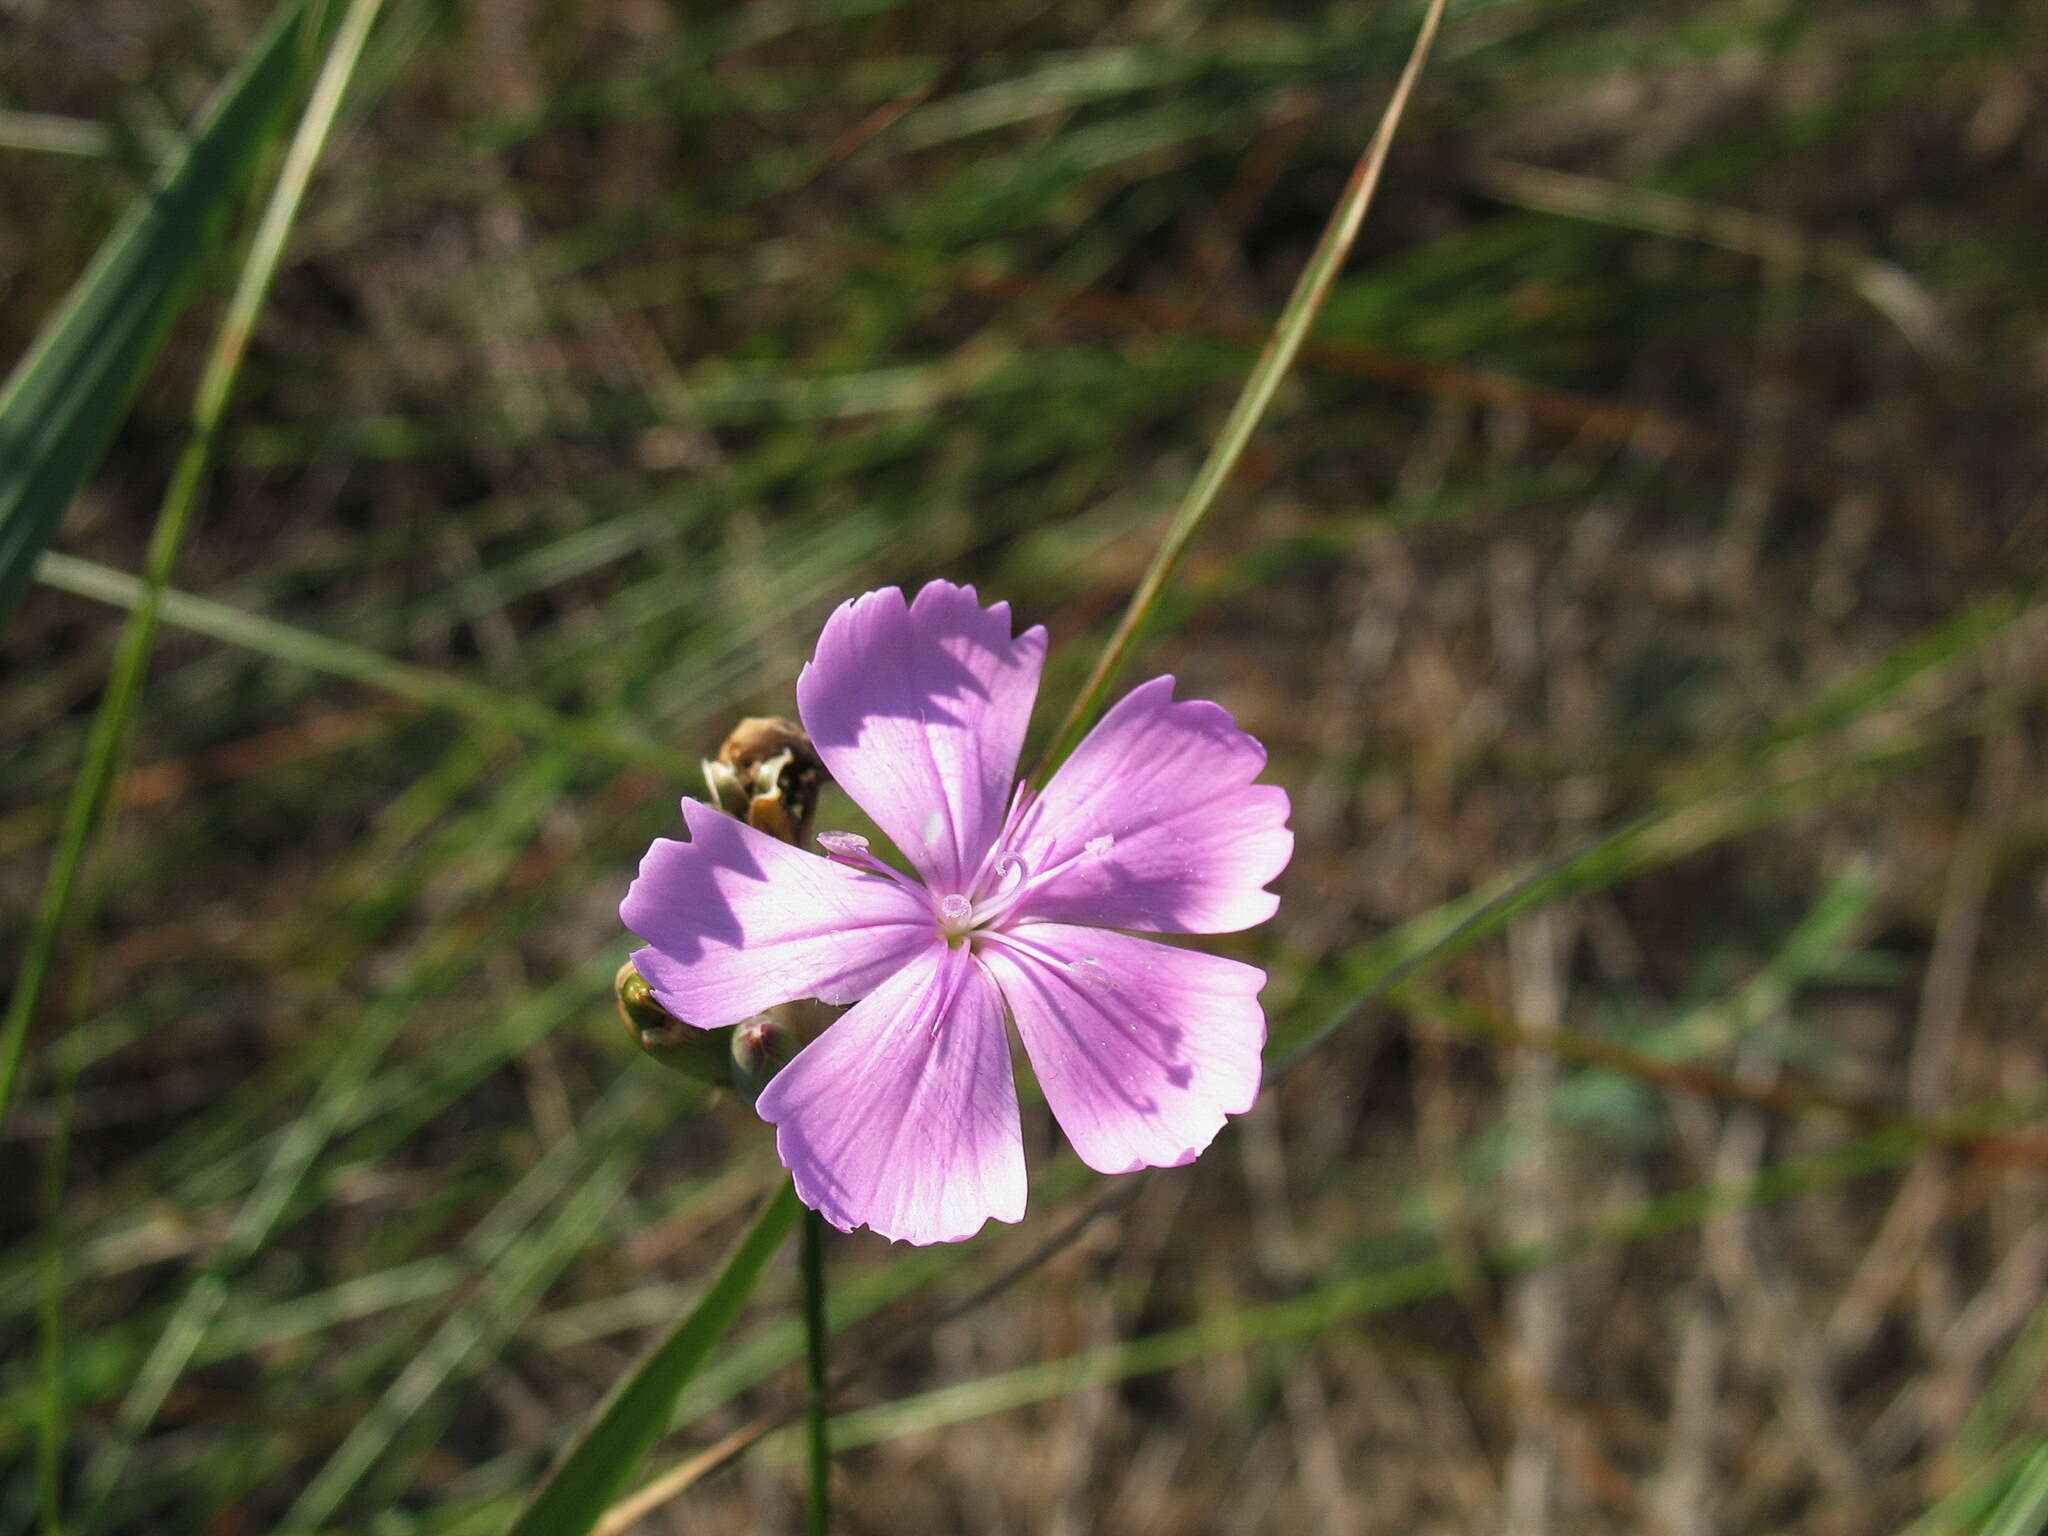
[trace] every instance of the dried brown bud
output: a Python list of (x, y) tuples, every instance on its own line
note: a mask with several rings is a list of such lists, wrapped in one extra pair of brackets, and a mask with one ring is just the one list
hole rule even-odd
[(615, 975), (615, 993), (619, 1014), (629, 1037), (645, 1054), (664, 1065), (713, 1086), (727, 1086), (731, 1075), (731, 1051), (721, 1031), (701, 1029), (667, 1013), (655, 999), (647, 982), (628, 960)]
[(712, 799), (722, 810), (779, 839), (799, 846), (807, 841), (825, 771), (808, 736), (797, 723), (778, 717), (754, 717), (742, 720), (722, 746), (715, 760), (705, 761), (704, 768)]

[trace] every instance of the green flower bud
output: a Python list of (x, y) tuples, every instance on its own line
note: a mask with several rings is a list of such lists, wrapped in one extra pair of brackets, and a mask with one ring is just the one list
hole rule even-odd
[(723, 1037), (726, 1031), (701, 1029), (667, 1013), (655, 999), (647, 982), (628, 960), (615, 975), (615, 993), (619, 1015), (629, 1037), (649, 1057), (667, 1067), (715, 1087), (729, 1086), (731, 1079), (731, 1048)]
[(793, 1027), (775, 1012), (767, 1012), (743, 1021), (732, 1029), (730, 1056), (733, 1085), (751, 1103), (777, 1072), (793, 1058), (805, 1043)]

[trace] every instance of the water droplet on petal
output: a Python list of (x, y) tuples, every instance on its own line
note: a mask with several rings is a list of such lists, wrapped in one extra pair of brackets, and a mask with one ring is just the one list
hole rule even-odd
[(817, 834), (817, 842), (828, 854), (844, 857), (852, 857), (867, 853), (870, 841), (861, 835), (839, 831), (825, 831)]
[(1101, 962), (1092, 957), (1083, 957), (1066, 963), (1067, 970), (1081, 984), (1094, 990), (1115, 990), (1118, 984)]

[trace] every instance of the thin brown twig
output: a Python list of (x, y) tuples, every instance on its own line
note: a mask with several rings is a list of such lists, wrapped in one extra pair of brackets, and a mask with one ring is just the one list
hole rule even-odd
[(783, 1414), (761, 1416), (682, 1462), (612, 1506), (594, 1528), (594, 1536), (618, 1536), (661, 1505), (680, 1495), (706, 1474), (727, 1463), (772, 1430), (800, 1416), (801, 1406)]

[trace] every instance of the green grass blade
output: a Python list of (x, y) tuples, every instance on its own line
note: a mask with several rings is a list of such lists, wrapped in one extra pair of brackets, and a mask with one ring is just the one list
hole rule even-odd
[(1994, 1458), (1972, 1474), (1909, 1524), (1897, 1530), (1893, 1536), (1965, 1536), (1987, 1518), (2013, 1477), (2015, 1465), (2024, 1460), (2024, 1446)]
[(811, 1211), (802, 1217), (801, 1247), (807, 1375), (806, 1440), (808, 1464), (807, 1529), (811, 1536), (825, 1536), (831, 1525), (829, 1418), (826, 1401), (828, 1332), (823, 1218)]
[[(571, 1137), (562, 1139), (496, 1207), (470, 1238), (477, 1268), (490, 1282), (442, 1320), (427, 1340), (406, 1351), (396, 1375), (297, 1496), (275, 1529), (281, 1533), (308, 1533), (329, 1527), (342, 1504), (396, 1451), (400, 1465), (380, 1468), (401, 1483), (406, 1475), (400, 1438), (447, 1385), (492, 1358), (576, 1255), (594, 1240), (608, 1215), (617, 1209), (656, 1122), (643, 1111), (647, 1100), (642, 1079), (622, 1077), (608, 1098)], [(545, 1208), (566, 1191), (551, 1214)]]
[(1375, 194), (1397, 128), (1432, 47), (1447, 0), (1430, 0), (1406, 65), (1374, 135), (1355, 168), (1264, 349), (1123, 616), (1030, 778), (1041, 781), (1070, 751), (1092, 719), (1192, 539), (1227, 484), (1300, 351), (1347, 258)]
[[(587, 721), (566, 716), (531, 698), (392, 658), (374, 650), (283, 623), (174, 588), (163, 593), (158, 615), (165, 623), (312, 671), (342, 678), (430, 707), (445, 709), (513, 737), (530, 736), (563, 743), (610, 761), (672, 770), (676, 764), (673, 752), (633, 735), (617, 723)], [(38, 561), (37, 579), (56, 588), (116, 606), (133, 608), (145, 601), (145, 585), (133, 575), (52, 551)]]
[(790, 1231), (800, 1210), (793, 1188), (785, 1187), (766, 1206), (698, 1305), (619, 1385), (511, 1527), (508, 1536), (576, 1536), (593, 1528), (643, 1456), (668, 1429), (679, 1394), (735, 1320), (770, 1259)]
[(303, 0), (285, 0), (211, 103), (182, 153), (171, 161), (162, 179), (129, 211), (0, 393), (0, 624), (10, 615), (30, 581), (36, 557), (49, 542), (70, 499), (92, 471), (217, 239), (221, 224), (239, 201), (275, 118), (294, 93), (304, 58)]
[[(229, 304), (199, 388), (192, 430), (152, 531), (143, 598), (124, 629), (84, 762), (69, 799), (63, 832), (14, 992), (0, 1027), (0, 1122), (5, 1119), (30, 1021), (71, 916), (71, 899), (96, 836), (132, 727), (151, 650), (159, 600), (170, 579), (246, 346), (304, 191), (379, 0), (356, 0), (316, 85)], [(51, 424), (34, 419), (39, 400), (55, 400), (58, 443), (91, 443), (84, 456), (43, 463), (33, 447), (21, 466), (24, 500), (0, 501), (0, 535), (27, 532), (17, 572), (0, 558), (0, 616), (28, 573), (28, 566), (118, 419), (118, 398), (96, 422), (90, 404), (73, 427), (61, 427), (67, 397), (36, 394), (36, 364), (55, 355), (59, 372), (75, 325), (101, 323), (89, 285), (85, 299), (63, 319), (50, 351), (38, 350), (0, 405), (0, 443), (24, 429), (33, 443)], [(51, 1221), (40, 1334), (43, 1383), (38, 1485), (45, 1529), (61, 1530), (61, 1448), (65, 1439), (63, 1376), (63, 1192), (74, 1074), (65, 1070), (58, 1090), (59, 1120), (45, 1172)], [(234, 167), (246, 167), (264, 141), (274, 101), (260, 94), (250, 120), (226, 150), (235, 165), (215, 167), (197, 151), (217, 138), (204, 132), (186, 162), (200, 164), (210, 211), (179, 221), (172, 233), (195, 239), (189, 263), (195, 269), (207, 235), (238, 189)], [(288, 8), (270, 34), (277, 65), (254, 73), (281, 95), (297, 79)], [(105, 348), (89, 344), (77, 361), (83, 377), (105, 385)], [(127, 361), (131, 389), (176, 303), (160, 312), (146, 347)], [(15, 424), (7, 413), (26, 396), (32, 420)], [(145, 243), (144, 258), (154, 265), (175, 258)], [(128, 283), (118, 257), (109, 267), (116, 291)], [(221, 117), (233, 123), (239, 95), (232, 95)], [(17, 545), (0, 537), (0, 557)]]
[[(129, 623), (124, 628), (105, 699), (95, 720), (84, 763), (70, 795), (63, 832), (25, 958), (0, 1031), (0, 1123), (4, 1123), (28, 1026), (67, 925), (70, 899), (127, 744), (160, 609), (246, 348), (312, 171), (381, 0), (358, 0), (330, 49), (230, 299), (197, 392), (192, 431), (174, 471), (152, 531), (145, 573)], [(4, 615), (6, 574), (0, 567), (0, 615)], [(0, 423), (0, 443), (7, 440), (7, 427)], [(11, 528), (17, 518), (0, 511)]]
[(1981, 1536), (2035, 1536), (2048, 1527), (2048, 1444), (2036, 1448), (2015, 1474), (1998, 1506), (1993, 1510), (1981, 1528)]

